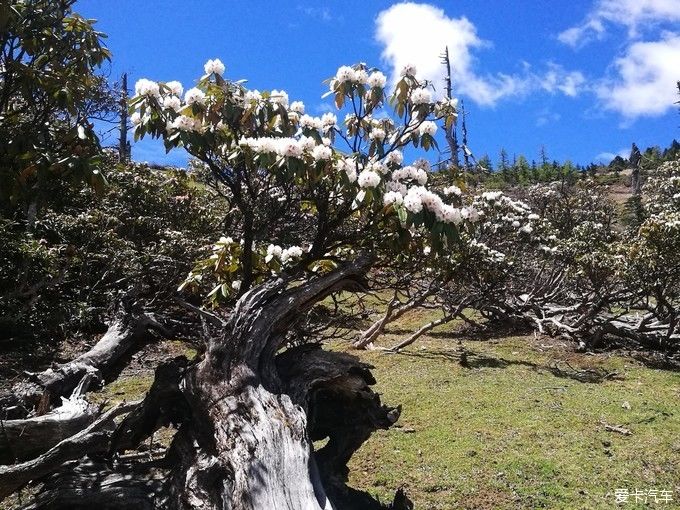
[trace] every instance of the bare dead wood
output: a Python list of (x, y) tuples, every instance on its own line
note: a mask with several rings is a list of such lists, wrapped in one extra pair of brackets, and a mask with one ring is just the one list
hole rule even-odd
[(632, 432), (628, 429), (624, 427), (615, 425), (613, 425), (606, 423), (603, 419), (599, 422), (604, 426), (605, 430), (618, 433), (627, 436), (632, 435)]
[(42, 401), (55, 405), (60, 402), (60, 398), (69, 395), (88, 373), (95, 378), (103, 378), (109, 373), (117, 362), (135, 345), (145, 339), (150, 328), (166, 336), (170, 336), (169, 332), (149, 315), (136, 316), (131, 313), (122, 313), (113, 319), (107, 331), (93, 348), (69, 362), (57, 365), (39, 373), (29, 375), (29, 379), (14, 386), (10, 394), (0, 397), (0, 409), (12, 404), (22, 403), (26, 408), (36, 407)]
[(397, 320), (408, 312), (424, 305), (427, 300), (434, 295), (439, 289), (439, 285), (430, 285), (427, 289), (410, 299), (404, 303), (400, 303), (395, 295), (394, 299), (390, 301), (386, 310), (382, 317), (376, 321), (364, 332), (359, 337), (353, 344), (353, 348), (360, 349), (365, 348), (383, 334), (385, 329), (388, 324)]
[(83, 397), (92, 379), (92, 374), (86, 374), (68, 399), (62, 399), (62, 405), (50, 412), (44, 415), (26, 419), (10, 420), (0, 420), (0, 464), (9, 464), (30, 459), (48, 450), (60, 441), (77, 433), (91, 423), (100, 413), (100, 406), (89, 404)]
[(76, 465), (70, 466), (46, 478), (40, 491), (28, 505), (21, 510), (90, 510), (94, 508), (101, 510), (153, 510), (164, 507), (162, 499), (164, 475), (162, 471), (147, 469), (145, 465), (117, 465), (114, 469), (103, 463), (82, 460)]
[(6, 466), (0, 466), (0, 501), (30, 481), (38, 479), (58, 470), (68, 461), (78, 459), (89, 453), (106, 451), (108, 444), (108, 439), (114, 428), (113, 418), (121, 413), (130, 411), (130, 405), (119, 405), (104, 413), (87, 427), (73, 436), (63, 440), (45, 453), (34, 459), (18, 464)]

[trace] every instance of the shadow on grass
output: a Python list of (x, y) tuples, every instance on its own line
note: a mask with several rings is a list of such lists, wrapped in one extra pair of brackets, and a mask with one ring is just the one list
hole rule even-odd
[(496, 369), (505, 369), (511, 366), (523, 366), (539, 372), (550, 372), (554, 377), (570, 379), (580, 382), (597, 384), (609, 380), (620, 378), (619, 374), (599, 369), (585, 369), (575, 368), (565, 362), (557, 361), (553, 362), (548, 365), (541, 365), (533, 362), (522, 360), (510, 360), (498, 357), (493, 357), (467, 350), (447, 351), (427, 349), (416, 351), (399, 351), (398, 355), (431, 360), (442, 360), (455, 363), (466, 369), (471, 370), (487, 368)]
[(632, 358), (641, 363), (648, 368), (667, 371), (680, 372), (680, 355), (669, 356), (661, 353), (649, 352), (637, 352), (630, 355)]

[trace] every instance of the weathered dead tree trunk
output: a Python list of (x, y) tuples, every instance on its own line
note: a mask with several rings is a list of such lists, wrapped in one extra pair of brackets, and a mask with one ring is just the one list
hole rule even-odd
[(83, 430), (99, 416), (101, 410), (99, 406), (88, 403), (83, 397), (89, 385), (91, 373), (83, 378), (69, 399), (64, 399), (61, 406), (44, 415), (26, 419), (10, 420), (0, 420), (0, 464), (11, 464), (15, 462), (28, 460), (46, 451), (61, 441)]
[(377, 320), (354, 341), (353, 348), (358, 349), (365, 349), (384, 333), (385, 328), (388, 324), (397, 320), (408, 312), (421, 306), (432, 296), (438, 291), (439, 285), (432, 286), (420, 294), (414, 297), (405, 303), (400, 303), (396, 296), (389, 302), (386, 310), (382, 317)]
[(104, 452), (108, 443), (108, 439), (114, 427), (113, 418), (120, 413), (130, 409), (125, 406), (117, 406), (108, 411), (80, 432), (60, 442), (43, 454), (35, 458), (19, 464), (0, 466), (0, 501), (30, 481), (39, 479), (59, 469), (66, 462), (77, 459), (94, 452)]
[[(41, 456), (18, 465), (0, 467), (0, 497), (32, 480), (45, 482), (30, 508), (130, 508), (266, 510), (407, 510), (413, 506), (400, 490), (391, 506), (382, 505), (367, 494), (347, 487), (348, 460), (375, 430), (388, 428), (399, 418), (400, 408), (385, 407), (370, 387), (375, 382), (368, 366), (349, 354), (325, 351), (317, 344), (304, 344), (281, 352), (293, 324), (316, 303), (332, 293), (343, 290), (362, 290), (371, 259), (362, 257), (350, 264), (300, 285), (280, 279), (250, 290), (239, 300), (223, 335), (210, 341), (203, 357), (192, 363), (180, 357), (160, 365), (152, 387), (142, 403), (135, 405), (114, 432), (100, 427), (103, 416), (82, 432), (63, 440)], [(159, 428), (170, 423), (179, 427), (164, 459), (156, 463), (154, 470), (140, 471), (132, 477), (120, 476), (130, 468), (118, 454), (134, 447)], [(92, 454), (109, 457), (107, 464), (84, 464), (82, 459), (74, 472), (73, 460)], [(326, 445), (314, 452), (313, 441), (327, 439)], [(105, 495), (118, 498), (107, 502)]]
[(82, 379), (89, 374), (98, 379), (105, 378), (120, 359), (136, 345), (145, 339), (150, 329), (157, 330), (168, 337), (169, 333), (149, 315), (137, 316), (131, 313), (121, 313), (113, 319), (107, 331), (97, 343), (90, 350), (67, 363), (59, 364), (39, 373), (28, 374), (28, 380), (15, 385), (10, 393), (0, 397), (0, 411), (4, 411), (2, 417), (16, 416), (17, 409), (23, 409), (23, 415), (32, 408), (40, 406), (48, 409), (52, 406), (59, 404), (61, 397), (69, 396)]
[[(180, 429), (171, 448), (178, 459), (171, 481), (169, 507), (176, 508), (251, 510), (268, 509), (314, 510), (380, 508), (378, 504), (367, 496), (360, 502), (345, 485), (347, 460), (373, 430), (390, 426), (398, 416), (398, 411), (380, 405), (379, 398), (367, 388), (373, 381), (366, 367), (353, 358), (311, 349), (298, 349), (292, 354), (275, 358), (291, 325), (305, 310), (335, 291), (362, 289), (364, 276), (370, 265), (370, 259), (360, 258), (353, 263), (302, 285), (285, 289), (285, 281), (279, 280), (251, 290), (240, 299), (225, 337), (212, 341), (203, 360), (186, 374), (182, 391), (189, 405), (192, 426)], [(329, 437), (329, 444), (315, 455), (311, 440)], [(363, 413), (352, 411), (354, 405), (363, 408)]]

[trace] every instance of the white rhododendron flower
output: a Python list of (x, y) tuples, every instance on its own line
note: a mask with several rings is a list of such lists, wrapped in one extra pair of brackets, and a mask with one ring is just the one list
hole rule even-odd
[(163, 104), (164, 108), (171, 109), (176, 112), (181, 109), (181, 100), (176, 96), (173, 95), (164, 97)]
[(379, 174), (384, 175), (388, 173), (389, 169), (385, 163), (381, 162), (374, 162), (369, 165), (369, 169)]
[(288, 262), (293, 261), (301, 257), (303, 253), (302, 248), (296, 246), (292, 246), (283, 250), (281, 254), (281, 259), (282, 263), (286, 264)]
[(326, 128), (331, 127), (335, 127), (337, 124), (337, 119), (336, 115), (330, 112), (327, 112), (322, 115), (321, 119), (321, 123), (322, 127)]
[(428, 175), (426, 171), (422, 169), (417, 169), (415, 178), (418, 183), (422, 186), (426, 184), (428, 179)]
[(421, 136), (426, 134), (432, 136), (434, 136), (437, 131), (437, 126), (434, 122), (430, 121), (425, 121), (420, 125), (419, 130)]
[(462, 191), (458, 186), (452, 185), (443, 189), (443, 193), (446, 195), (452, 195), (461, 196), (462, 192)]
[(404, 199), (401, 193), (394, 191), (388, 191), (383, 198), (384, 205), (389, 205), (394, 204), (401, 205)]
[(187, 105), (200, 104), (204, 104), (205, 100), (205, 93), (199, 89), (194, 87), (188, 90), (185, 95), (185, 101)]
[(265, 260), (267, 263), (274, 258), (279, 259), (281, 258), (283, 251), (283, 250), (280, 246), (272, 244), (270, 244), (267, 249), (267, 254)]
[(486, 192), (482, 193), (482, 197), (484, 200), (491, 201), (495, 201), (499, 199), (502, 195), (502, 191), (496, 191), (492, 192)]
[(305, 113), (305, 106), (303, 102), (301, 101), (293, 101), (290, 106), (290, 110), (301, 115)]
[(135, 89), (135, 93), (139, 96), (158, 97), (160, 94), (160, 86), (156, 82), (143, 78), (136, 82)]
[(403, 199), (403, 204), (406, 209), (414, 214), (422, 211), (423, 207), (422, 201), (420, 196), (417, 192), (413, 192), (412, 188), (406, 195)]
[(407, 64), (402, 68), (401, 72), (401, 76), (409, 76), (414, 77), (416, 73), (416, 69), (415, 65), (411, 64)]
[(394, 150), (387, 154), (386, 158), (386, 162), (389, 164), (400, 165), (403, 161), (403, 155), (401, 151), (397, 150)]
[(353, 81), (355, 78), (355, 71), (352, 67), (348, 66), (342, 66), (337, 70), (335, 78), (339, 83), (343, 83)]
[(300, 127), (304, 128), (315, 129), (321, 129), (321, 120), (318, 118), (305, 114), (300, 117), (299, 121)]
[(283, 105), (281, 106), (288, 107), (289, 101), (289, 97), (287, 93), (283, 90), (275, 90), (270, 91), (270, 101), (276, 104)]
[(262, 99), (262, 94), (257, 90), (248, 90), (244, 95), (244, 103), (249, 103), (253, 101), (261, 101)]
[(306, 136), (302, 136), (299, 140), (298, 142), (303, 149), (304, 150), (309, 150), (307, 151), (313, 150), (316, 146), (316, 141), (314, 138)]
[(280, 140), (282, 141), (278, 143), (277, 152), (280, 156), (289, 157), (300, 158), (303, 153), (303, 149), (301, 145), (297, 140), (288, 138)]
[(183, 94), (183, 88), (182, 84), (178, 81), (170, 81), (165, 84), (173, 95), (180, 96)]
[(354, 80), (356, 83), (363, 84), (367, 84), (369, 79), (369, 76), (366, 70), (361, 69), (355, 71), (355, 75)]
[(313, 158), (317, 161), (325, 160), (329, 160), (332, 156), (332, 149), (324, 145), (318, 145), (313, 148), (312, 153)]
[(130, 119), (133, 125), (136, 126), (140, 124), (142, 120), (140, 112), (136, 111), (130, 116)]
[(195, 122), (193, 118), (183, 115), (179, 115), (172, 123), (172, 127), (179, 130), (184, 131), (193, 131), (195, 128)]
[(223, 75), (225, 71), (225, 67), (223, 63), (222, 63), (220, 59), (211, 59), (206, 62), (204, 66), (205, 74), (209, 75), (212, 74)]
[(415, 105), (426, 104), (431, 102), (432, 98), (431, 94), (429, 90), (422, 88), (413, 90), (411, 94), (411, 102)]
[(363, 170), (358, 177), (358, 183), (360, 187), (365, 188), (373, 188), (379, 185), (380, 181), (380, 177), (379, 174), (371, 170)]
[(384, 140), (386, 134), (384, 130), (380, 128), (373, 128), (369, 134), (369, 139), (374, 140), (380, 141)]
[(367, 84), (373, 88), (384, 88), (386, 84), (387, 80), (386, 76), (382, 73), (378, 71), (372, 73), (368, 78)]

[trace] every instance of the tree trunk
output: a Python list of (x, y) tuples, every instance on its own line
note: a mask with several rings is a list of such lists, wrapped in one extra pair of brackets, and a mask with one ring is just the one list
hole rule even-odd
[[(361, 258), (348, 266), (299, 286), (286, 289), (282, 280), (253, 289), (239, 300), (226, 336), (213, 342), (203, 360), (187, 374), (183, 391), (190, 408), (192, 427), (183, 427), (171, 448), (179, 457), (180, 468), (173, 470), (170, 506), (176, 508), (251, 510), (267, 509), (314, 510), (381, 508), (373, 499), (344, 487), (347, 476), (346, 462), (375, 429), (388, 427), (398, 419), (399, 410), (381, 406), (379, 399), (367, 386), (375, 382), (367, 368), (351, 356), (327, 353), (317, 347), (303, 346), (274, 357), (284, 341), (289, 325), (303, 312), (334, 291), (358, 289), (370, 264), (368, 259)], [(315, 454), (311, 441), (329, 437), (329, 443)]]
[(97, 380), (108, 376), (118, 361), (145, 338), (149, 329), (155, 329), (168, 337), (168, 332), (149, 315), (134, 316), (131, 312), (120, 313), (113, 319), (107, 331), (97, 343), (88, 351), (69, 362), (57, 365), (39, 373), (29, 374), (29, 379), (14, 386), (9, 394), (0, 396), (0, 407), (4, 412), (4, 417), (17, 417), (17, 410), (24, 409), (18, 415), (23, 417), (31, 408), (36, 407), (39, 415), (52, 406), (60, 403), (62, 397), (70, 395), (84, 377), (88, 375)]
[[(132, 410), (113, 433), (91, 427), (59, 443), (43, 456), (21, 465), (0, 468), (0, 482), (4, 473), (5, 491), (30, 479), (46, 481), (31, 508), (68, 508), (68, 503), (79, 502), (74, 508), (130, 508), (133, 500), (142, 508), (221, 510), (408, 510), (413, 506), (399, 489), (392, 505), (384, 506), (369, 495), (346, 486), (348, 474), (347, 462), (373, 431), (390, 427), (399, 418), (400, 408), (385, 407), (370, 387), (375, 381), (368, 366), (349, 354), (325, 351), (317, 344), (303, 344), (280, 352), (295, 321), (315, 304), (333, 292), (364, 290), (364, 276), (372, 261), (362, 256), (357, 261), (300, 285), (281, 279), (251, 289), (240, 298), (222, 335), (211, 340), (203, 357), (192, 364), (182, 357), (162, 364), (156, 371), (156, 378), (144, 401)], [(163, 460), (156, 463), (154, 472), (138, 473), (133, 477), (121, 477), (124, 468), (118, 453), (134, 447), (160, 427), (171, 423), (179, 427)], [(110, 461), (95, 468), (75, 472), (68, 462), (83, 455), (105, 451)], [(313, 441), (328, 439), (324, 447), (315, 452)], [(115, 501), (101, 497), (105, 490), (119, 498)], [(67, 480), (62, 491), (58, 483)]]

